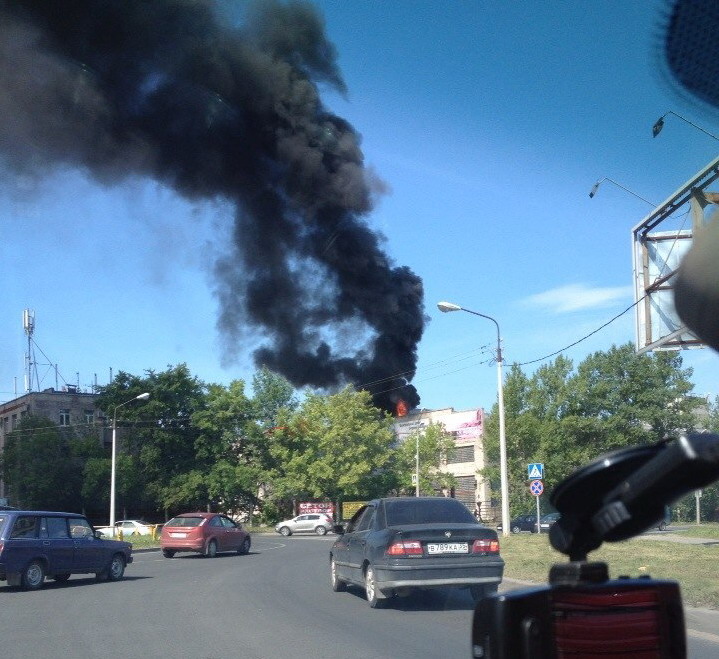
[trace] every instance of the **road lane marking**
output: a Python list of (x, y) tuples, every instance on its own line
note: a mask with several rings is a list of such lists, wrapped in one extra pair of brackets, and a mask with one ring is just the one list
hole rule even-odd
[(700, 631), (691, 629), (687, 629), (687, 635), (696, 638), (714, 643), (719, 643), (719, 636), (715, 634)]

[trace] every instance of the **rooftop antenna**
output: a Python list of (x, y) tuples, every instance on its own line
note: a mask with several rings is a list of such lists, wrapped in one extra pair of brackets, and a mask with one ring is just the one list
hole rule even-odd
[(34, 310), (28, 309), (23, 310), (23, 327), (27, 340), (27, 350), (25, 356), (25, 389), (26, 393), (33, 391), (33, 379), (36, 383), (39, 390), (39, 380), (37, 372), (37, 363), (35, 357), (33, 343), (33, 337), (35, 326), (35, 315)]

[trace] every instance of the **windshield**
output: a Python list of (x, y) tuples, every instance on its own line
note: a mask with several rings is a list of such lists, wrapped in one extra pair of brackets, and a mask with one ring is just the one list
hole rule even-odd
[[(674, 299), (676, 274), (688, 250), (719, 217), (719, 112), (705, 93), (719, 74), (717, 0), (572, 1), (438, 0), (345, 1), (329, 0), (0, 0), (0, 507), (83, 516), (103, 536), (133, 544), (133, 562), (97, 566), (67, 541), (60, 566), (25, 563), (0, 583), (14, 646), (7, 656), (284, 656), (465, 657), (474, 600), (493, 584), (464, 570), (416, 590), (363, 556), (358, 541), (390, 526), (461, 524), (482, 543), (464, 544), (451, 529), (430, 528), (432, 558), (445, 565), (494, 553), (495, 534), (503, 561), (500, 593), (544, 582), (558, 556), (549, 543), (572, 522), (551, 500), (562, 479), (605, 452), (695, 432), (719, 432), (719, 357), (679, 319)], [(719, 611), (719, 571), (710, 560), (719, 536), (719, 486), (680, 499), (639, 540), (600, 548), (621, 554), (609, 573), (680, 580), (686, 603)], [(419, 563), (431, 550), (414, 544), (425, 531), (409, 528), (397, 545), (376, 552)], [(719, 620), (688, 635), (691, 648), (719, 658)], [(698, 104), (672, 80), (683, 70), (706, 95)], [(688, 39), (701, 57), (687, 57), (681, 34), (692, 15), (700, 29)], [(53, 622), (30, 645), (26, 620)], [(43, 543), (41, 523), (13, 540)], [(386, 593), (388, 616), (362, 609)], [(330, 574), (332, 547), (345, 539), (345, 553)], [(185, 621), (168, 636), (156, 632), (163, 620)], [(43, 587), (31, 597), (13, 594), (23, 583)], [(347, 522), (370, 506), (357, 534)], [(668, 540), (694, 533), (697, 546)], [(77, 539), (90, 550), (113, 544)]]

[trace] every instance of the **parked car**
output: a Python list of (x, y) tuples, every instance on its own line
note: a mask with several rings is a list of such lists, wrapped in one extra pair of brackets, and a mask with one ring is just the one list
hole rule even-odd
[(46, 577), (65, 582), (73, 574), (95, 573), (97, 579), (114, 581), (122, 578), (126, 566), (133, 561), (131, 544), (123, 541), (101, 539), (85, 517), (74, 513), (16, 510), (0, 511), (0, 580), (5, 580), (11, 586), (19, 586), (30, 591), (41, 588)]
[(282, 521), (275, 526), (275, 530), (284, 536), (289, 536), (295, 533), (301, 533), (305, 532), (314, 533), (318, 535), (323, 535), (332, 530), (334, 524), (332, 518), (326, 514), (317, 513), (299, 515), (289, 520)]
[[(524, 514), (526, 515), (521, 515), (515, 518), (510, 521), (510, 531), (515, 534), (525, 531), (533, 533), (537, 532), (537, 514)], [(501, 532), (504, 529), (501, 523), (497, 526), (497, 530)]]
[(195, 512), (182, 514), (173, 518), (163, 526), (160, 541), (162, 552), (166, 558), (171, 558), (178, 552), (196, 552), (213, 559), (219, 552), (235, 551), (240, 554), (248, 554), (251, 546), (251, 536), (242, 526), (226, 516), (218, 513)]
[(121, 530), (123, 538), (134, 535), (146, 536), (152, 534), (152, 527), (143, 521), (137, 520), (122, 520), (116, 522), (114, 526), (115, 532), (113, 535), (113, 528), (109, 526), (95, 528), (95, 529), (107, 537), (118, 537)]
[(540, 517), (540, 526), (541, 532), (548, 532), (551, 526), (560, 518), (561, 514), (557, 512), (548, 513)]
[(455, 499), (442, 497), (378, 498), (360, 508), (345, 527), (338, 525), (334, 530), (341, 535), (333, 544), (329, 554), (331, 588), (336, 592), (344, 591), (349, 583), (363, 587), (370, 607), (381, 607), (390, 597), (406, 595), (417, 589), (458, 587), (469, 588), (475, 600), (496, 592), (503, 575), (504, 562), (500, 556), (496, 531), (480, 524), (463, 504)]

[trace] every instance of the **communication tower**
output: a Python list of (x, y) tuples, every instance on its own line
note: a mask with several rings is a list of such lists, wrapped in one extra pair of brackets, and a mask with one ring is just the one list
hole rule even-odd
[(33, 391), (33, 382), (36, 382), (39, 391), (39, 380), (37, 370), (37, 363), (35, 357), (33, 338), (35, 326), (35, 317), (34, 310), (26, 309), (23, 312), (23, 327), (27, 340), (27, 350), (25, 354), (25, 393)]

